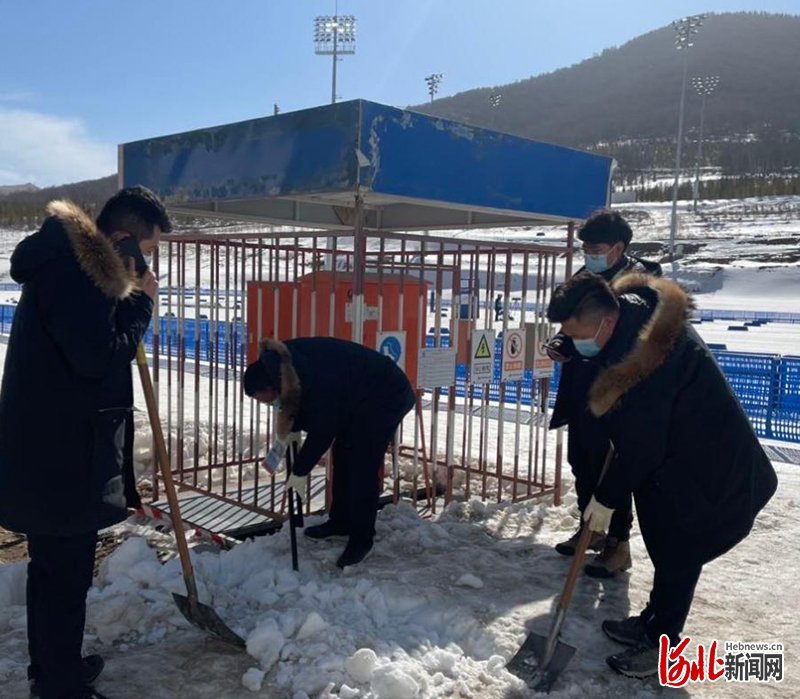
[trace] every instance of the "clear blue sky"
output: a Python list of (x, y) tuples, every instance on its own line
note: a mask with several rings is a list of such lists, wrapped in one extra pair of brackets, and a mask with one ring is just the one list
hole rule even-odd
[[(327, 103), (330, 99), (330, 58), (313, 55), (312, 18), (335, 12), (332, 0), (0, 0), (0, 185), (30, 180), (45, 185), (99, 176), (115, 171), (117, 143), (270, 114), (275, 101), (286, 111)], [(354, 14), (358, 20), (357, 53), (338, 64), (340, 99), (365, 98), (402, 107), (427, 99), (424, 77), (432, 72), (444, 73), (441, 96), (477, 87), (500, 85), (573, 64), (687, 14), (749, 10), (800, 14), (800, 0), (339, 0), (339, 14)]]

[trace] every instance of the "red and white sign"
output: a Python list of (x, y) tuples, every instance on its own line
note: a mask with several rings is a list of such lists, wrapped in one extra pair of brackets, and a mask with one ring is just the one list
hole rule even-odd
[(537, 328), (536, 341), (534, 345), (533, 362), (533, 375), (534, 379), (549, 377), (553, 376), (555, 369), (555, 362), (547, 355), (542, 346), (546, 334), (543, 331), (545, 327), (541, 326)]
[(502, 373), (501, 381), (517, 381), (522, 379), (524, 374), (525, 342), (525, 331), (522, 329), (510, 329), (505, 331), (503, 338)]

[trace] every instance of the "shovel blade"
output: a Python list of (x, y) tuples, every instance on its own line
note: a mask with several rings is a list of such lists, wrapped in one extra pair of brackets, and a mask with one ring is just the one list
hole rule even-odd
[(246, 645), (245, 640), (228, 627), (213, 609), (209, 606), (183, 595), (173, 593), (173, 597), (182, 614), (191, 624), (225, 642), (243, 649)]
[(552, 685), (564, 669), (576, 651), (574, 647), (557, 640), (551, 659), (545, 664), (547, 650), (548, 638), (540, 634), (530, 633), (517, 653), (509, 661), (506, 666), (509, 672), (520, 678), (532, 689), (539, 692), (549, 692)]

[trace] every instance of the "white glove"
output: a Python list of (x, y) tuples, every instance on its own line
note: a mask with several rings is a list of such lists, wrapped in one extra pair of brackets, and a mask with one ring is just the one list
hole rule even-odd
[(306, 489), (308, 480), (308, 476), (300, 476), (293, 474), (291, 474), (288, 479), (286, 484), (287, 488), (291, 488), (294, 492), (298, 494), (301, 500), (304, 501), (306, 496)]
[(607, 507), (599, 503), (593, 495), (583, 514), (583, 520), (587, 523), (590, 530), (599, 533), (605, 533), (608, 529), (615, 509)]
[(276, 441), (271, 449), (262, 462), (262, 466), (271, 474), (281, 471), (284, 463), (284, 459), (287, 449), (287, 443), (279, 440)]

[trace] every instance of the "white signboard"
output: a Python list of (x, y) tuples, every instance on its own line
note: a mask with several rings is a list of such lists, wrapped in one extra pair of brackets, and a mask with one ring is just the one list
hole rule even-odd
[(525, 340), (525, 333), (524, 329), (509, 329), (504, 332), (503, 341), (502, 372), (502, 381), (517, 381), (522, 379), (524, 374)]
[(423, 348), (419, 351), (418, 364), (418, 387), (423, 388), (450, 387), (455, 383), (456, 348)]
[[(379, 318), (379, 306), (374, 306), (364, 305), (364, 321), (377, 321)], [(353, 319), (353, 304), (349, 302), (345, 304), (345, 323), (352, 323)]]
[(378, 352), (390, 358), (404, 371), (406, 362), (406, 331), (387, 331), (377, 333), (376, 348)]
[(495, 356), (495, 332), (492, 330), (473, 330), (472, 335), (470, 369), (470, 382), (473, 384), (483, 384), (491, 382), (493, 377)]

